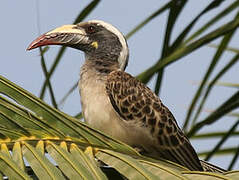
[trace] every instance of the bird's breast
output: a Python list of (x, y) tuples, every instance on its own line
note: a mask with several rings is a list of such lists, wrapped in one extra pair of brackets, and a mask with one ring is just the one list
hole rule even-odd
[(127, 136), (126, 129), (122, 126), (124, 126), (122, 121), (118, 115), (114, 110), (109, 99), (105, 89), (105, 80), (101, 78), (96, 77), (96, 76), (89, 72), (81, 73), (82, 74), (79, 82), (79, 86), (81, 98), (82, 110), (85, 121), (88, 124), (92, 127), (102, 131), (109, 135), (110, 135), (120, 140), (124, 141), (124, 138), (125, 140)]
[(79, 82), (79, 86), (81, 98), (82, 110), (85, 121), (88, 124), (92, 127), (97, 129), (111, 136), (132, 146), (136, 146), (140, 145), (143, 141), (147, 144), (152, 144), (150, 135), (149, 134), (145, 127), (138, 126), (137, 122), (133, 121), (126, 121), (120, 117), (118, 113), (114, 109), (111, 103), (105, 88), (106, 78), (105, 80), (94, 75), (95, 74), (90, 72), (81, 73), (81, 78)]

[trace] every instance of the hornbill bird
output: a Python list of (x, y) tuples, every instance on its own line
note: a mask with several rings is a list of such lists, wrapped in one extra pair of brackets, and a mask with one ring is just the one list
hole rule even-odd
[(190, 142), (178, 125), (173, 115), (165, 105), (161, 101), (158, 96), (151, 91), (147, 86), (129, 74), (124, 71), (127, 65), (129, 56), (128, 46), (125, 38), (120, 31), (110, 24), (100, 20), (93, 20), (73, 25), (65, 25), (48, 32), (42, 35), (32, 42), (27, 49), (30, 50), (41, 46), (52, 45), (60, 45), (74, 48), (85, 52), (85, 64), (81, 67), (80, 76), (79, 87), (81, 98), (82, 110), (85, 121), (94, 128), (98, 129), (115, 138), (122, 141), (127, 144), (138, 149), (143, 154), (155, 158), (163, 158), (177, 163), (186, 167), (190, 170), (205, 171), (223, 172), (224, 170), (199, 159), (195, 151)]

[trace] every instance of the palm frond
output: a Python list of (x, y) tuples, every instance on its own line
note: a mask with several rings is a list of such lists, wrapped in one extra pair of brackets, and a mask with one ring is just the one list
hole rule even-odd
[(0, 167), (0, 171), (4, 176), (14, 179), (30, 179), (28, 168), (32, 169), (35, 176), (41, 179), (65, 179), (66, 177), (70, 179), (108, 179), (106, 171), (102, 170), (102, 162), (119, 172), (119, 177), (125, 177), (129, 179), (158, 179), (158, 177), (174, 179), (185, 179), (188, 177), (214, 177), (220, 179), (221, 177), (225, 178), (231, 174), (221, 175), (213, 173), (189, 172), (186, 168), (171, 162), (164, 160), (156, 160), (144, 157), (139, 154), (133, 149), (127, 145), (112, 138), (92, 128), (72, 117), (51, 107), (38, 98), (1, 76), (0, 77)]

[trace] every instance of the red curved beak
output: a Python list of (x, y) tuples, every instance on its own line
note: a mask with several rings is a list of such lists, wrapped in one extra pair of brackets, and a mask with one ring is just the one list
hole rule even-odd
[(58, 45), (73, 46), (78, 43), (84, 43), (87, 39), (85, 36), (85, 30), (75, 25), (65, 25), (61, 27), (59, 27), (57, 28), (40, 36), (31, 43), (27, 49), (27, 50), (31, 50), (36, 48), (39, 47), (49, 45)]
[(39, 47), (49, 45), (60, 44), (53, 39), (55, 38), (50, 38), (45, 35), (47, 34), (44, 34), (40, 36), (36, 39), (28, 46), (27, 50), (31, 50), (36, 48)]

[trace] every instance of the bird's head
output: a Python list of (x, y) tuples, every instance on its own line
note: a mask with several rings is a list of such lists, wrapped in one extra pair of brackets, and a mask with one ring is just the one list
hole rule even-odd
[(50, 45), (60, 45), (70, 47), (81, 50), (86, 54), (86, 58), (90, 60), (93, 59), (99, 59), (107, 61), (116, 61), (119, 65), (120, 69), (124, 70), (127, 65), (128, 59), (129, 54), (128, 47), (126, 40), (122, 33), (112, 25), (103, 21), (97, 20), (93, 20), (86, 22), (82, 22), (78, 24), (74, 25), (65, 25), (57, 28), (42, 35), (32, 42), (27, 49), (28, 50), (43, 46)]

